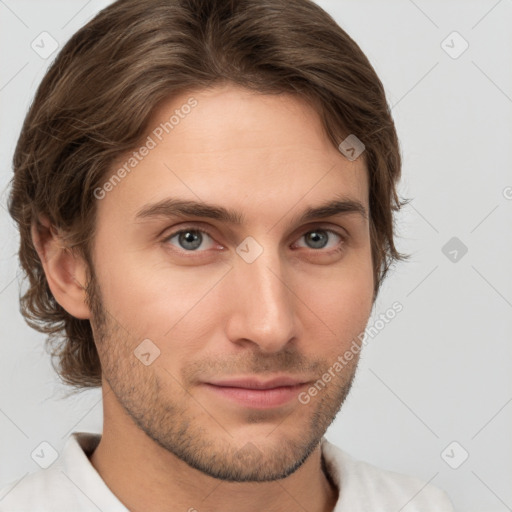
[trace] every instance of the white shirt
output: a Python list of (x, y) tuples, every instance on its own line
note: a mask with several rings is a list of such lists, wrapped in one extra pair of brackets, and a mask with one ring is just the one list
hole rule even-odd
[[(99, 512), (130, 512), (107, 486), (88, 459), (88, 455), (93, 452), (101, 438), (100, 434), (80, 432), (75, 432), (68, 438), (60, 456), (50, 467), (28, 474), (18, 481), (12, 482), (0, 490), (0, 512)], [(328, 473), (340, 491), (338, 501), (333, 512), (455, 512), (447, 495), (441, 490), (416, 478), (381, 469), (362, 461), (358, 461), (344, 451), (332, 444), (324, 437), (321, 445), (322, 453)]]

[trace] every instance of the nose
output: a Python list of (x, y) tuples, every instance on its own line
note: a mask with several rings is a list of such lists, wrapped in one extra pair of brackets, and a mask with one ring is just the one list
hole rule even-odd
[(278, 352), (298, 336), (296, 312), (297, 298), (293, 291), (289, 273), (284, 271), (280, 258), (276, 251), (265, 250), (254, 262), (248, 263), (238, 256), (230, 275), (230, 299), (229, 316), (226, 329), (228, 338), (231, 342), (240, 344), (249, 343), (257, 345), (260, 351), (268, 353)]

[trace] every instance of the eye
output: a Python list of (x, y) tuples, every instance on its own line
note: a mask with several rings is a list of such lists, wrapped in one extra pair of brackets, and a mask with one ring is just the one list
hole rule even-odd
[[(315, 228), (305, 233), (301, 238), (305, 240), (308, 247), (316, 250), (321, 249), (336, 249), (341, 243), (342, 247), (345, 240), (345, 237), (338, 233), (332, 230), (323, 228)], [(328, 247), (329, 239), (333, 239), (334, 239)], [(329, 250), (324, 252), (330, 252)]]
[[(197, 251), (203, 244), (205, 237), (212, 240), (209, 234), (202, 230), (189, 228), (191, 229), (183, 229), (166, 238), (165, 241), (171, 243), (171, 245), (176, 245), (172, 242), (175, 238), (178, 245), (177, 247), (187, 252)], [(202, 249), (211, 248), (214, 244), (210, 244), (210, 246)]]
[[(166, 237), (163, 242), (171, 245), (180, 251), (191, 253), (196, 252), (200, 253), (205, 251), (214, 247), (215, 243), (212, 237), (204, 230), (193, 227), (188, 228), (184, 228)], [(295, 246), (308, 248), (316, 252), (328, 253), (340, 251), (344, 249), (345, 236), (335, 231), (325, 228), (315, 228), (308, 231), (301, 236), (299, 240), (305, 239), (306, 246), (296, 243)]]

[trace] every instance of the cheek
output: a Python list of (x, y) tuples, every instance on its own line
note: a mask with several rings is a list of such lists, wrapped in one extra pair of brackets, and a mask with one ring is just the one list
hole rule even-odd
[[(316, 329), (329, 334), (325, 337), (326, 350), (332, 349), (338, 351), (342, 347), (350, 345), (353, 339), (363, 332), (371, 314), (373, 293), (373, 272), (370, 259), (363, 256), (357, 264), (341, 266), (327, 279), (318, 280), (315, 287), (309, 280), (305, 281), (300, 294), (306, 305), (316, 314), (309, 316), (311, 323), (308, 330)], [(322, 339), (317, 341), (322, 344)]]
[[(134, 343), (149, 338), (163, 349), (167, 347), (184, 355), (186, 351), (197, 351), (219, 327), (219, 316), (225, 319), (230, 316), (231, 305), (236, 309), (236, 302), (231, 302), (229, 293), (225, 294), (226, 283), (231, 282), (230, 265), (223, 263), (204, 265), (176, 265), (163, 251), (121, 250), (122, 247), (129, 247), (129, 243), (99, 233), (95, 262), (101, 262), (96, 269), (105, 308), (118, 323), (134, 337)], [(306, 338), (316, 337), (317, 343), (325, 343), (325, 351), (338, 349), (341, 343), (348, 343), (364, 329), (372, 308), (373, 277), (369, 243), (356, 248), (335, 266), (290, 272), (291, 286), (305, 305), (298, 304), (296, 313), (307, 330)]]
[(155, 257), (150, 253), (141, 251), (123, 253), (110, 246), (108, 252), (97, 251), (97, 261), (103, 262), (96, 272), (100, 283), (104, 305), (109, 312), (125, 329), (138, 338), (148, 338), (166, 345), (172, 344), (173, 339), (179, 332), (181, 337), (188, 338), (187, 333), (193, 325), (196, 333), (200, 331), (210, 316), (211, 301), (208, 296), (222, 280), (224, 275), (229, 271), (229, 266), (225, 264), (201, 266), (179, 266), (172, 264), (159, 251), (154, 251)]

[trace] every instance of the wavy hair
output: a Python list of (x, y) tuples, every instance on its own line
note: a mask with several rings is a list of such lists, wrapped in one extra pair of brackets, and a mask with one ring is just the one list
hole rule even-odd
[(362, 50), (326, 12), (310, 0), (119, 0), (101, 11), (66, 43), (44, 76), (25, 119), (13, 157), (14, 174), (9, 199), (9, 212), (18, 225), (20, 236), (19, 258), (28, 282), (28, 288), (20, 297), (21, 312), (30, 326), (47, 335), (55, 369), (64, 383), (80, 388), (101, 386), (101, 367), (89, 321), (73, 317), (58, 304), (52, 294), (31, 236), (31, 228), (43, 215), (65, 235), (65, 242), (88, 262), (93, 277), (90, 256), (94, 233), (97, 200), (93, 192), (102, 182), (116, 159), (136, 147), (146, 131), (149, 117), (161, 101), (184, 91), (209, 87), (219, 83), (233, 83), (264, 94), (286, 93), (299, 95), (313, 104), (331, 141), (336, 147), (348, 134), (355, 134), (365, 145), (364, 158), (369, 175), (370, 235), (376, 299), (380, 285), (393, 262), (409, 257), (398, 252), (394, 242), (394, 215), (407, 201), (401, 202), (395, 189), (401, 175), (401, 159), (398, 139), (382, 83)]

